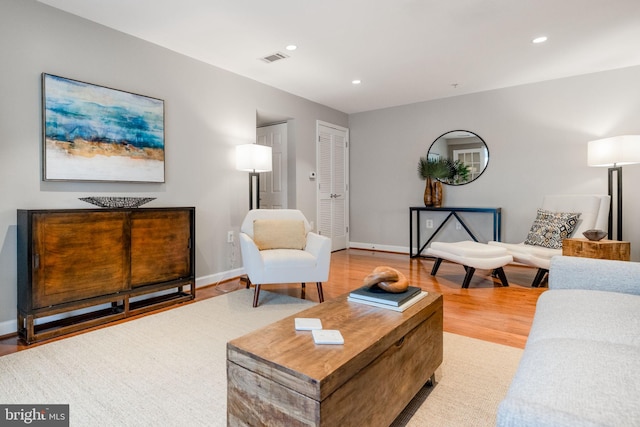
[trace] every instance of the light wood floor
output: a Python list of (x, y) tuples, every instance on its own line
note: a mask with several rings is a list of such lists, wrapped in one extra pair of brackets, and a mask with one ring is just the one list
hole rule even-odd
[[(531, 288), (530, 284), (535, 274), (536, 269), (520, 266), (506, 266), (505, 270), (510, 286), (502, 287), (498, 279), (491, 278), (489, 270), (477, 270), (468, 290), (460, 288), (465, 272), (461, 265), (443, 262), (435, 278), (430, 275), (433, 259), (410, 259), (408, 255), (353, 249), (336, 252), (332, 254), (330, 279), (323, 286), (325, 299), (330, 299), (362, 286), (362, 279), (376, 267), (382, 265), (393, 267), (404, 273), (411, 284), (427, 291), (441, 293), (444, 297), (444, 331), (516, 347), (523, 348), (530, 328), (538, 297), (546, 288)], [(240, 279), (234, 279), (217, 286), (202, 287), (197, 290), (196, 302), (226, 293), (220, 289), (237, 287)], [(38, 345), (27, 346), (14, 335), (0, 338), (0, 356)], [(263, 285), (261, 289), (299, 297), (301, 288), (299, 284), (285, 285)], [(315, 284), (307, 284), (306, 299), (318, 301)]]
[[(362, 286), (363, 278), (377, 266), (386, 265), (397, 269), (406, 275), (411, 285), (417, 286), (427, 291), (443, 294), (444, 300), (444, 331), (506, 345), (523, 348), (530, 329), (538, 297), (547, 288), (530, 288), (537, 269), (522, 266), (509, 265), (505, 267), (505, 272), (511, 286), (503, 288), (498, 278), (492, 278), (489, 270), (477, 270), (468, 289), (460, 289), (465, 273), (463, 266), (443, 261), (435, 277), (430, 275), (434, 260), (424, 258), (411, 259), (408, 255), (353, 249), (332, 253), (330, 280), (323, 285), (325, 299), (332, 298)], [(284, 292), (296, 296), (300, 295), (300, 285), (264, 285), (260, 288), (276, 292)], [(307, 284), (306, 298), (317, 301), (317, 293), (314, 285)]]

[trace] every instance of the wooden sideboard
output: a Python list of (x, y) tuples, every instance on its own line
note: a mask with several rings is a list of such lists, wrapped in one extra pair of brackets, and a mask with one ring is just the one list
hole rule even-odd
[(171, 208), (40, 210), (17, 210), (18, 333), (28, 344), (195, 298), (195, 208), (191, 207)]

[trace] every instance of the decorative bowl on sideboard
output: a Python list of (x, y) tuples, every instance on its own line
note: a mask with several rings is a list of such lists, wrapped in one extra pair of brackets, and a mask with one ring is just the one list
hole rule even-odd
[(83, 201), (100, 207), (109, 208), (137, 208), (147, 203), (156, 199), (155, 197), (84, 197), (78, 199)]

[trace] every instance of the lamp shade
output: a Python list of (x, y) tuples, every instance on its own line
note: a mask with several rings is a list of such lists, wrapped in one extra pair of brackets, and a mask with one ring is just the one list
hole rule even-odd
[(255, 172), (267, 172), (272, 171), (272, 152), (271, 147), (257, 144), (245, 144), (236, 146), (236, 170)]
[(640, 135), (625, 135), (591, 141), (588, 144), (588, 166), (603, 167), (619, 166), (640, 163)]

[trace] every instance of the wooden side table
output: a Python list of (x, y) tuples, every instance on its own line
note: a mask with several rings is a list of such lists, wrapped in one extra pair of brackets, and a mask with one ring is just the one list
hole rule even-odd
[(563, 240), (562, 249), (562, 255), (591, 258), (626, 261), (630, 261), (630, 242), (626, 241), (617, 241), (609, 240), (591, 241), (585, 238), (571, 238)]

